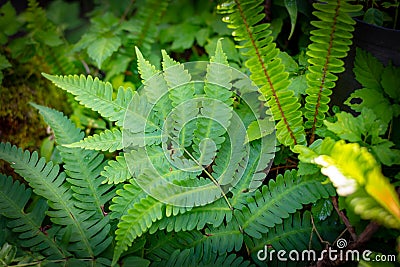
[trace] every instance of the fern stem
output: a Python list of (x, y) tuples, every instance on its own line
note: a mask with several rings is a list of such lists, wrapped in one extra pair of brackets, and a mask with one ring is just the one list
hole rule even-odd
[(183, 148), (184, 150), (193, 161), (199, 166), (201, 166), (201, 167), (205, 173), (218, 188), (220, 189), (223, 196), (228, 205), (230, 210), (233, 211), (233, 207), (230, 202), (217, 180), (212, 176), (210, 172), (199, 163), (191, 154), (186, 148)]
[(238, 8), (239, 12), (244, 24), (250, 40), (253, 47), (256, 53), (257, 57), (258, 60), (262, 68), (264, 74), (267, 79), (270, 88), (274, 99), (281, 115), (285, 125), (291, 138), (294, 141), (294, 145), (296, 145), (297, 141), (295, 136), (290, 126), (282, 108), (282, 106), (278, 97), (274, 86), (269, 75), (263, 59), (259, 50), (259, 48), (255, 42), (256, 38), (255, 39), (252, 32), (250, 29), (249, 24), (244, 14), (243, 8), (238, 0), (234, 0)]

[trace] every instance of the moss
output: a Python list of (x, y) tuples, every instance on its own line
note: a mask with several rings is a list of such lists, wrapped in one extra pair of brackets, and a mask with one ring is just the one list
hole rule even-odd
[(42, 140), (46, 135), (46, 126), (35, 109), (28, 103), (31, 102), (55, 108), (66, 113), (70, 113), (70, 108), (66, 100), (67, 98), (64, 92), (56, 88), (48, 81), (40, 75), (41, 70), (46, 71), (45, 67), (39, 58), (35, 57), (23, 65), (19, 62), (12, 62), (13, 68), (9, 69), (5, 72), (3, 83), (0, 87), (0, 140), (3, 142), (9, 142), (23, 148), (34, 149), (38, 149)]

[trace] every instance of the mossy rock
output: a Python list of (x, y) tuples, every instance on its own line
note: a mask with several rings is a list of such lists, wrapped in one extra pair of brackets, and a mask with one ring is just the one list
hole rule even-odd
[(5, 142), (9, 142), (23, 148), (31, 150), (38, 150), (40, 146), (42, 139), (49, 135), (45, 124), (36, 110), (28, 103), (33, 102), (38, 104), (55, 108), (68, 114), (70, 113), (70, 107), (67, 101), (67, 95), (63, 91), (58, 89), (41, 75), (38, 69), (43, 69), (43, 66), (38, 66), (39, 62), (32, 60), (24, 64), (14, 62), (13, 67), (5, 71), (3, 82), (0, 86), (0, 141)]

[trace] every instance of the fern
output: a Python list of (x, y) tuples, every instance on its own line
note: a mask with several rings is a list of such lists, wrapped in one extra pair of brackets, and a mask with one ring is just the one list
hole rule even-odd
[(297, 210), (302, 208), (304, 204), (313, 203), (321, 198), (325, 198), (329, 196), (335, 195), (334, 189), (330, 186), (321, 185), (321, 179), (307, 179), (298, 177), (296, 171), (286, 171), (284, 175), (278, 175), (276, 181), (270, 180), (269, 185), (262, 187), (260, 191), (256, 191), (254, 196), (248, 198), (243, 203), (239, 203), (235, 206), (237, 209), (234, 214), (238, 218), (239, 222), (245, 233), (255, 238), (260, 238), (263, 233), (267, 233), (271, 227), (281, 223), (283, 218), (288, 218), (289, 214), (293, 213)]
[(165, 230), (169, 232), (174, 231), (176, 232), (181, 231), (201, 230), (207, 225), (211, 225), (214, 227), (220, 226), (224, 221), (229, 223), (232, 219), (232, 212), (223, 199), (220, 199), (210, 204), (203, 206), (199, 207), (195, 207), (188, 211), (184, 213), (173, 216), (167, 217), (155, 222), (151, 227), (149, 231), (150, 233), (154, 233), (158, 230)]
[(149, 54), (151, 47), (155, 40), (157, 32), (157, 25), (160, 21), (164, 12), (168, 8), (169, 1), (165, 1), (161, 2), (154, 0), (150, 0), (143, 3), (138, 3), (138, 7), (136, 11), (136, 16), (132, 19), (124, 24), (123, 26), (132, 33), (132, 39), (136, 46), (141, 47), (145, 51), (145, 55), (149, 56)]
[(131, 245), (133, 240), (137, 237), (142, 235), (151, 225), (155, 221), (161, 219), (164, 204), (158, 201), (153, 198), (148, 196), (135, 203), (131, 209), (129, 209), (128, 214), (122, 216), (116, 231), (116, 246), (114, 250), (113, 262), (112, 265), (114, 265), (119, 258), (122, 253)]
[(122, 134), (117, 128), (112, 130), (105, 130), (105, 131), (86, 138), (78, 142), (66, 145), (64, 146), (73, 148), (76, 147), (92, 150), (99, 150), (113, 152), (117, 150), (121, 150), (123, 148), (122, 141)]
[(7, 224), (7, 227), (18, 233), (22, 247), (30, 247), (31, 250), (39, 252), (51, 259), (58, 259), (67, 257), (70, 254), (64, 250), (56, 241), (54, 237), (58, 229), (57, 227), (51, 229), (46, 232), (40, 230), (48, 207), (44, 199), (40, 199), (34, 204), (33, 208), (29, 213), (25, 213), (26, 206), (31, 196), (31, 189), (25, 189), (25, 186), (17, 181), (13, 182), (13, 179), (0, 174), (0, 214), (10, 219)]
[(243, 243), (241, 233), (231, 229), (232, 227), (228, 226), (220, 229), (207, 229), (205, 235), (198, 231), (182, 231), (175, 233), (164, 233), (161, 231), (154, 235), (148, 236), (148, 243), (152, 245), (145, 250), (145, 256), (152, 261), (153, 266), (224, 266), (228, 263), (240, 266), (246, 266), (251, 263), (234, 254), (229, 254), (225, 251), (239, 250)]
[[(88, 226), (95, 232), (91, 240), (96, 246), (97, 254), (103, 251), (110, 244), (111, 240), (109, 233), (110, 226), (108, 217), (104, 217), (104, 205), (111, 199), (114, 194), (110, 185), (102, 184), (100, 173), (104, 166), (103, 159), (103, 155), (93, 151), (88, 151), (78, 148), (71, 148), (59, 146), (58, 148), (64, 163), (65, 172), (68, 174), (67, 180), (71, 185), (73, 196), (76, 201), (75, 206), (82, 210), (87, 214)], [(34, 105), (37, 108), (44, 119), (52, 128), (56, 138), (56, 142), (60, 145), (66, 144), (80, 140), (83, 136), (82, 132), (78, 129), (60, 112), (42, 106)]]
[(65, 226), (71, 225), (74, 239), (72, 240), (74, 247), (70, 248), (79, 256), (84, 257), (90, 256), (93, 257), (100, 252), (99, 249), (91, 245), (90, 239), (94, 232), (87, 230), (81, 222), (87, 220), (91, 213), (83, 212), (74, 206), (74, 202), (72, 198), (72, 190), (65, 185), (65, 173), (59, 171), (59, 166), (52, 163), (53, 162), (46, 163), (44, 158), (38, 159), (37, 151), (31, 154), (27, 151), (23, 151), (9, 144), (0, 143), (0, 158), (9, 162), (16, 172), (27, 180), (35, 193), (47, 199), (49, 205), (53, 210), (47, 212), (53, 223)]
[(127, 181), (128, 180), (132, 177), (130, 173), (124, 156), (116, 156), (116, 160), (112, 160), (108, 161), (108, 166), (105, 166), (103, 172), (102, 170), (101, 175), (106, 179), (101, 183), (105, 183), (112, 184), (112, 183), (116, 184)]
[[(273, 265), (278, 264), (277, 259), (275, 258), (269, 258), (265, 253), (266, 245), (271, 246), (273, 250), (277, 251), (282, 250), (288, 251), (295, 250), (299, 252), (306, 250), (312, 250), (316, 251), (324, 249), (321, 243), (321, 240), (317, 240), (317, 233), (314, 233), (315, 231), (327, 233), (323, 238), (325, 242), (333, 241), (340, 233), (343, 229), (343, 227), (339, 227), (328, 220), (321, 223), (315, 224), (312, 223), (312, 214), (308, 211), (303, 213), (299, 212), (292, 214), (281, 223), (270, 229), (268, 233), (264, 234), (260, 239), (252, 239), (245, 236), (245, 242), (253, 259), (259, 264), (261, 264), (260, 259), (256, 257), (260, 250), (264, 251), (259, 255), (263, 257), (267, 256), (266, 260)], [(316, 253), (314, 260), (316, 260), (320, 254)], [(267, 253), (271, 251), (268, 248)]]
[(312, 136), (310, 142), (314, 142), (314, 133), (316, 128), (322, 125), (325, 115), (328, 110), (329, 97), (332, 93), (331, 89), (335, 87), (335, 82), (337, 78), (336, 74), (344, 71), (343, 62), (340, 58), (344, 58), (350, 48), (352, 35), (351, 33), (354, 29), (355, 21), (350, 17), (349, 13), (359, 11), (362, 6), (352, 5), (343, 0), (331, 0), (324, 3), (317, 3), (313, 5), (317, 11), (312, 12), (320, 21), (312, 21), (311, 24), (318, 29), (311, 31), (312, 36), (310, 38), (313, 43), (308, 46), (307, 55), (310, 57), (308, 61), (311, 65), (309, 68), (310, 73), (306, 76), (308, 88), (306, 91), (307, 94), (305, 107), (306, 109), (305, 116), (307, 120), (305, 126), (312, 129)]
[(75, 75), (63, 76), (56, 76), (43, 73), (43, 76), (52, 81), (57, 86), (67, 91), (76, 96), (76, 100), (87, 107), (95, 111), (99, 112), (102, 117), (107, 118), (111, 121), (115, 121), (117, 126), (123, 126), (123, 120), (129, 104), (133, 96), (133, 91), (129, 88), (125, 90), (124, 88), (120, 87), (117, 93), (116, 99), (112, 99), (113, 91), (112, 85), (106, 81), (106, 83), (102, 82), (97, 78), (94, 79), (90, 76), (87, 77)]
[(225, 21), (229, 23), (229, 27), (234, 29), (233, 33), (235, 40), (240, 43), (238, 46), (246, 60), (245, 64), (251, 73), (250, 77), (255, 84), (259, 86), (260, 90), (271, 109), (274, 119), (278, 121), (276, 127), (278, 140), (283, 144), (290, 146), (305, 143), (305, 135), (302, 120), (302, 114), (300, 110), (300, 104), (292, 91), (288, 90), (289, 82), (288, 77), (288, 73), (284, 71), (285, 68), (278, 57), (279, 51), (273, 42), (273, 38), (269, 29), (269, 24), (260, 23), (264, 16), (262, 5), (263, 1), (246, 1), (236, 0), (232, 2), (220, 5), (220, 11), (226, 15)]
[[(81, 208), (86, 211), (91, 210), (96, 211), (98, 218), (103, 218), (103, 212), (102, 208), (106, 202), (111, 199), (114, 194), (110, 185), (102, 185), (101, 180), (100, 173), (104, 166), (103, 159), (103, 155), (93, 151), (86, 151), (79, 148), (59, 147), (58, 149), (65, 164), (64, 167), (68, 176), (67, 181), (71, 183), (75, 198), (81, 202)], [(59, 145), (67, 144), (73, 142), (82, 138), (82, 134), (80, 130), (75, 127), (72, 122), (68, 119), (60, 112), (44, 107), (37, 105), (33, 105), (37, 108), (44, 119), (52, 128), (55, 134), (56, 140)]]

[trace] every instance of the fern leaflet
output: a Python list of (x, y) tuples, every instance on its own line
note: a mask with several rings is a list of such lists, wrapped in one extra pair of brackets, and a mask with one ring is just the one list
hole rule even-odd
[(48, 207), (44, 199), (39, 199), (34, 205), (33, 209), (28, 213), (24, 213), (25, 207), (31, 196), (31, 189), (25, 189), (25, 186), (17, 181), (13, 182), (13, 179), (0, 174), (0, 214), (10, 219), (7, 226), (15, 232), (19, 233), (19, 237), (21, 241), (21, 246), (28, 247), (33, 251), (39, 251), (50, 259), (58, 259), (67, 257), (69, 253), (65, 251), (56, 241), (54, 237), (58, 228), (56, 227), (45, 232), (40, 231)]
[(335, 189), (331, 186), (322, 185), (321, 175), (318, 179), (307, 179), (297, 176), (297, 171), (286, 171), (284, 175), (278, 175), (276, 181), (270, 180), (269, 185), (261, 187), (261, 190), (255, 192), (254, 196), (250, 197), (245, 201), (236, 205), (235, 215), (238, 219), (239, 223), (247, 234), (255, 238), (260, 238), (262, 233), (267, 233), (271, 227), (281, 223), (283, 218), (287, 218), (290, 214), (303, 207), (303, 204), (313, 203), (320, 198), (324, 198), (335, 195)]
[(97, 150), (113, 152), (117, 150), (121, 150), (123, 148), (122, 141), (122, 134), (120, 130), (115, 128), (111, 130), (107, 129), (99, 134), (97, 134), (88, 137), (78, 142), (70, 144), (65, 145), (66, 147), (77, 148), (75, 147), (82, 148), (92, 150)]
[(72, 190), (65, 185), (65, 173), (59, 171), (59, 166), (52, 163), (53, 162), (46, 163), (44, 158), (38, 159), (37, 152), (30, 153), (9, 144), (0, 143), (0, 158), (9, 162), (16, 172), (26, 179), (35, 193), (47, 199), (49, 205), (53, 210), (47, 212), (53, 223), (65, 226), (71, 225), (74, 238), (74, 246), (73, 250), (79, 256), (85, 257), (89, 256), (94, 257), (95, 253), (91, 245), (90, 238), (93, 233), (84, 228), (84, 224), (80, 223), (92, 215), (92, 212), (83, 212), (74, 206), (74, 202), (72, 196)]
[[(63, 161), (66, 174), (68, 175), (67, 180), (71, 185), (73, 196), (76, 201), (75, 206), (80, 209), (86, 214), (87, 218), (88, 227), (97, 232), (90, 234), (93, 245), (97, 254), (103, 251), (110, 244), (111, 240), (109, 233), (110, 226), (108, 222), (109, 218), (104, 216), (103, 212), (104, 206), (112, 197), (115, 193), (111, 189), (111, 185), (106, 184), (102, 184), (100, 173), (104, 166), (103, 159), (103, 155), (94, 151), (84, 150), (80, 148), (72, 148), (61, 146), (57, 146)], [(62, 145), (72, 140), (76, 142), (83, 136), (80, 130), (75, 127), (71, 121), (64, 116), (61, 112), (45, 107), (34, 105), (37, 108), (44, 119), (53, 129), (58, 144)]]
[(43, 76), (52, 81), (54, 84), (62, 89), (67, 91), (76, 96), (75, 99), (85, 106), (95, 111), (99, 112), (102, 117), (107, 118), (111, 121), (115, 121), (117, 126), (123, 126), (123, 122), (126, 110), (133, 96), (133, 92), (131, 88), (125, 89), (122, 87), (118, 88), (116, 99), (112, 99), (113, 89), (110, 83), (100, 81), (97, 77), (94, 79), (90, 76), (86, 77), (82, 75), (81, 76), (75, 75), (61, 76), (51, 75), (43, 73)]

